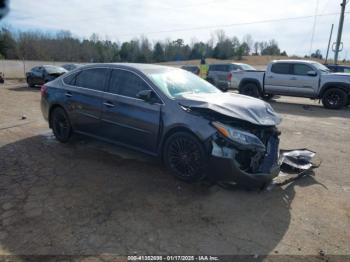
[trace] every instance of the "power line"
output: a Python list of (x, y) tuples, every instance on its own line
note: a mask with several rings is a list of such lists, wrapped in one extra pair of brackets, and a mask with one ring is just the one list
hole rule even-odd
[[(216, 0), (212, 0), (208, 1), (195, 4), (177, 6), (171, 7), (173, 6), (156, 6), (157, 9), (170, 10), (178, 11), (183, 9), (192, 8), (194, 7), (199, 8), (203, 6), (209, 5), (219, 2)], [(103, 16), (94, 18), (90, 17), (77, 19), (71, 19), (67, 18), (65, 19), (74, 22), (85, 21), (89, 21), (92, 19), (103, 19), (108, 18), (115, 17), (115, 13), (114, 15), (108, 16)], [(27, 16), (17, 17), (16, 19), (17, 21), (28, 20), (39, 17), (36, 15), (25, 15)], [(41, 15), (40, 18), (60, 18), (63, 17), (59, 14), (54, 15), (50, 14), (45, 14), (47, 15)], [(104, 5), (98, 7), (100, 8), (104, 8), (106, 9), (117, 6), (114, 4), (107, 4), (109, 5)], [(13, 11), (18, 12), (22, 12), (18, 9), (13, 9)], [(91, 9), (91, 13), (95, 12)], [(150, 8), (154, 8), (156, 7), (152, 7)], [(223, 0), (226, 1), (228, 0)], [(96, 8), (95, 6), (94, 9)]]
[(312, 29), (311, 39), (310, 46), (309, 54), (311, 57), (312, 51), (312, 50), (314, 38), (316, 27), (317, 19), (317, 15), (319, 4), (319, 0), (316, 0), (316, 5), (315, 12), (314, 21)]
[[(256, 24), (269, 23), (285, 21), (290, 21), (304, 19), (313, 18), (316, 16), (315, 15), (310, 15), (306, 16), (292, 17), (284, 18), (272, 19), (247, 22), (228, 24), (213, 25), (184, 28), (175, 29), (158, 31), (145, 32), (141, 32), (130, 34), (119, 35), (119, 37), (131, 36), (141, 34), (147, 35), (150, 34), (156, 34), (167, 33), (180, 32), (191, 31), (202, 30), (220, 28), (239, 26)], [(340, 14), (338, 11), (337, 13), (333, 13), (319, 14), (316, 15), (318, 17), (331, 16)], [(350, 13), (350, 12), (346, 12), (346, 13)]]

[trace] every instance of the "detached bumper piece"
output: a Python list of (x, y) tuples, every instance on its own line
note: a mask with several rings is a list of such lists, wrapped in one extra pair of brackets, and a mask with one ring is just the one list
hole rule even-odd
[(273, 179), (271, 183), (267, 188), (267, 190), (270, 190), (276, 186), (282, 186), (290, 183), (302, 177), (313, 174), (312, 170), (318, 168), (321, 164), (321, 160), (316, 158), (315, 159), (316, 153), (307, 149), (298, 149), (294, 150), (281, 150), (279, 159), (280, 169), (281, 169), (279, 175)]
[(219, 138), (212, 140), (211, 169), (210, 173), (216, 181), (231, 183), (233, 182), (247, 188), (261, 188), (270, 183), (280, 172), (280, 166), (278, 162), (279, 146), (279, 142), (278, 133), (271, 135), (266, 140), (266, 150), (261, 150), (261, 148), (246, 148), (233, 145), (226, 141), (223, 141)]
[(212, 140), (211, 173), (214, 179), (222, 184), (227, 183), (226, 189), (233, 183), (246, 188), (259, 188), (261, 189), (265, 187), (270, 190), (276, 186), (280, 186), (291, 183), (293, 181), (310, 174), (312, 170), (320, 166), (322, 160), (314, 161), (316, 153), (307, 149), (287, 150), (283, 150), (279, 151), (278, 147), (279, 143), (279, 139), (275, 136), (271, 136), (267, 142), (266, 153), (241, 150), (226, 145), (222, 145), (219, 141)]

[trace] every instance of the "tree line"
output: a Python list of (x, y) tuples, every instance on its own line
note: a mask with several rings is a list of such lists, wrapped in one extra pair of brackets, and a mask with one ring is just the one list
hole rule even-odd
[(97, 34), (93, 33), (89, 39), (80, 39), (74, 36), (68, 31), (60, 31), (55, 34), (50, 34), (37, 31), (15, 32), (3, 26), (0, 30), (0, 58), (5, 59), (41, 60), (50, 61), (91, 62), (131, 62), (148, 63), (157, 62), (176, 61), (206, 58), (229, 59), (235, 59), (240, 60), (243, 56), (252, 55), (287, 55), (285, 51), (281, 52), (277, 42), (274, 40), (257, 42), (249, 35), (244, 36), (241, 40), (236, 37), (228, 37), (223, 30), (217, 30), (210, 40), (206, 42), (192, 40), (191, 44), (185, 43), (183, 39), (158, 41), (151, 43), (151, 41), (145, 37), (136, 38), (132, 40), (120, 43), (106, 39), (102, 40)]

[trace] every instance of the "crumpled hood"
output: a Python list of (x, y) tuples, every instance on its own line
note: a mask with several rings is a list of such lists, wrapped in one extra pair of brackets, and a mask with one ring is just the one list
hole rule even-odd
[(271, 126), (278, 125), (281, 121), (280, 117), (269, 104), (259, 99), (237, 94), (229, 93), (216, 93), (214, 94), (184, 94), (181, 98), (177, 99), (180, 105), (192, 108), (203, 108), (212, 110), (226, 116), (249, 122), (256, 125)]

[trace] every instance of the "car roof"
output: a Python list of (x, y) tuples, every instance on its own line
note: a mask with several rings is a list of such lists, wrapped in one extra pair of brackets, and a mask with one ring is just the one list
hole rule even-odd
[(93, 63), (95, 64), (90, 64), (80, 67), (80, 69), (88, 68), (101, 67), (111, 67), (109, 68), (117, 67), (127, 69), (132, 69), (140, 71), (144, 73), (148, 73), (151, 71), (155, 72), (160, 71), (169, 70), (173, 70), (177, 69), (177, 68), (170, 66), (159, 65), (151, 64), (131, 63)]
[(276, 63), (282, 62), (287, 63), (309, 63), (307, 64), (312, 63), (319, 63), (316, 61), (310, 60), (306, 60), (290, 59), (284, 59), (280, 60), (274, 60), (271, 62)]

